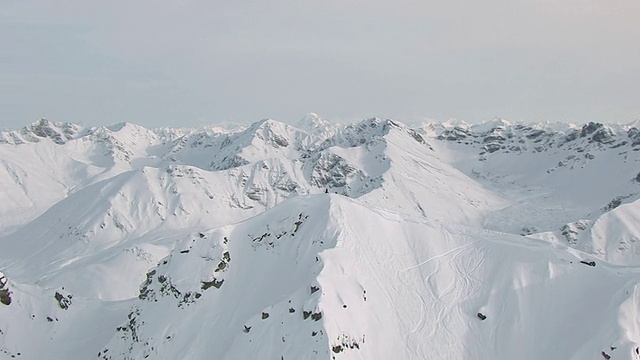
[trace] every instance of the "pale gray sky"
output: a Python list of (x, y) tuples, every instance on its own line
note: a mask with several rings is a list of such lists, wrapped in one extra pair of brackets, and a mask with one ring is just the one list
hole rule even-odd
[(43, 117), (92, 125), (129, 121), (146, 126), (195, 126), (223, 121), (248, 122), (268, 117), (293, 123), (310, 111), (329, 119), (345, 120), (376, 116), (408, 121), (426, 117), (444, 120), (453, 117), (471, 122), (499, 117), (530, 121), (629, 121), (640, 119), (640, 0), (368, 0), (244, 0), (234, 1), (210, 0), (156, 1), (146, 0), (97, 2), (82, 0), (0, 0), (0, 127), (18, 127)]

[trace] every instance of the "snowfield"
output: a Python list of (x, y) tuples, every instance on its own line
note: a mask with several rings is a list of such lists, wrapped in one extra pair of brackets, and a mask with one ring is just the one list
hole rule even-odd
[(239, 129), (147, 129), (129, 123), (97, 128), (40, 120), (21, 129), (0, 132), (0, 334), (0, 359), (537, 359), (640, 359), (640, 124), (515, 124), (499, 119), (477, 125), (451, 121), (410, 127), (394, 120), (369, 119), (346, 126), (332, 124), (311, 113), (294, 126), (267, 119)]

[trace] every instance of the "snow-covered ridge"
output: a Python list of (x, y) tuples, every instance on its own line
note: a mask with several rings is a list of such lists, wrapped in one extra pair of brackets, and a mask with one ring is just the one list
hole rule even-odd
[(52, 122), (43, 118), (18, 130), (0, 131), (0, 144), (6, 144), (17, 145), (29, 142), (38, 142), (44, 139), (48, 139), (59, 145), (82, 135), (83, 128), (77, 124), (68, 123)]
[(481, 124), (450, 121), (413, 128), (395, 120), (373, 118), (349, 125), (335, 125), (315, 114), (307, 114), (295, 127), (268, 118), (238, 129), (149, 129), (128, 123), (93, 128), (41, 120), (24, 128), (0, 133), (0, 281), (0, 358), (141, 359), (244, 359), (260, 354), (273, 359), (415, 359), (438, 358), (473, 359), (530, 359), (639, 358), (640, 336), (638, 319), (640, 248), (640, 149), (636, 125), (519, 124), (500, 119)]
[(379, 141), (384, 141), (384, 137), (391, 131), (396, 130), (409, 135), (416, 141), (422, 144), (428, 145), (423, 137), (415, 130), (399, 122), (390, 119), (370, 118), (355, 124), (349, 124), (340, 129), (332, 136), (327, 138), (321, 147), (327, 147), (335, 145), (339, 145), (345, 147), (354, 147), (362, 145), (372, 145)]
[[(146, 270), (135, 298), (119, 302), (101, 302), (80, 296), (62, 286), (46, 290), (20, 283), (11, 283), (12, 304), (0, 307), (0, 326), (7, 331), (0, 334), (4, 352), (29, 359), (44, 358), (49, 351), (64, 357), (111, 359), (177, 358), (202, 359), (213, 356), (222, 359), (248, 358), (257, 353), (292, 359), (344, 358), (349, 359), (379, 359), (395, 356), (405, 359), (423, 359), (431, 356), (461, 358), (597, 358), (602, 352), (630, 359), (637, 346), (636, 309), (632, 304), (638, 299), (636, 274), (632, 270), (612, 268), (599, 260), (593, 268), (591, 258), (510, 235), (450, 226), (424, 219), (419, 221), (381, 210), (372, 209), (335, 194), (293, 198), (244, 222), (210, 230), (185, 234), (170, 241), (155, 242), (171, 249), (165, 257)], [(61, 341), (68, 333), (82, 338), (80, 330), (93, 335), (81, 344)], [(115, 291), (121, 284), (114, 282), (103, 287), (104, 292)], [(556, 342), (560, 336), (564, 346), (539, 346)], [(87, 320), (95, 320), (95, 324), (87, 326)]]
[(426, 129), (442, 129), (436, 137), (440, 140), (444, 140), (461, 144), (479, 147), (480, 154), (498, 152), (539, 152), (552, 150), (558, 148), (569, 148), (581, 152), (592, 150), (614, 149), (622, 147), (634, 149), (640, 148), (640, 131), (636, 123), (632, 123), (624, 125), (612, 124), (605, 125), (600, 123), (590, 122), (581, 126), (573, 124), (557, 124), (553, 126), (544, 123), (530, 124), (514, 124), (501, 119), (496, 119), (489, 122), (478, 124), (444, 124), (440, 126), (432, 125), (425, 125)]

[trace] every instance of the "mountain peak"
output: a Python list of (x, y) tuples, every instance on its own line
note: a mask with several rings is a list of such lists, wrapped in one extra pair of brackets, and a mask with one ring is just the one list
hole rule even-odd
[(115, 124), (108, 126), (104, 127), (113, 132), (119, 132), (124, 130), (137, 131), (150, 131), (144, 127), (141, 126), (133, 123), (127, 122), (122, 122), (120, 123)]
[(296, 125), (299, 128), (311, 134), (324, 139), (334, 135), (338, 130), (338, 126), (337, 126), (322, 118), (318, 115), (314, 113), (308, 113), (301, 119), (300, 119)]
[(324, 127), (330, 127), (331, 123), (324, 119), (323, 119), (318, 115), (314, 113), (308, 113), (300, 119), (296, 125), (298, 127), (305, 130), (311, 130), (309, 131), (314, 132)]
[(65, 142), (74, 138), (80, 129), (80, 126), (70, 123), (52, 122), (45, 118), (42, 118), (30, 124), (23, 128), (20, 132), (23, 137), (28, 141), (37, 142), (41, 139), (48, 139), (57, 144), (64, 144)]
[(287, 124), (271, 119), (264, 119), (254, 123), (247, 129), (247, 133), (273, 147), (278, 148), (287, 148), (293, 142), (297, 142), (303, 138), (308, 136), (299, 129), (291, 125)]

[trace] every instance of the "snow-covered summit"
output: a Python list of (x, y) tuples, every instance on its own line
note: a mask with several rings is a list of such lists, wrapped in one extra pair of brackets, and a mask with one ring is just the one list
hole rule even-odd
[(428, 146), (425, 140), (419, 133), (400, 122), (390, 119), (370, 118), (354, 124), (349, 124), (337, 131), (336, 134), (328, 138), (321, 146), (326, 147), (336, 145), (347, 147), (354, 147), (362, 145), (374, 145), (379, 142), (384, 140), (385, 136), (394, 130), (408, 135), (416, 141)]
[(54, 122), (43, 118), (26, 126), (19, 130), (0, 131), (0, 144), (9, 144), (14, 145), (23, 144), (27, 142), (38, 142), (47, 139), (59, 145), (63, 144), (68, 141), (76, 138), (83, 129), (80, 125), (69, 123)]
[(319, 138), (327, 138), (332, 136), (339, 130), (339, 125), (334, 124), (314, 113), (309, 113), (303, 116), (295, 126)]

